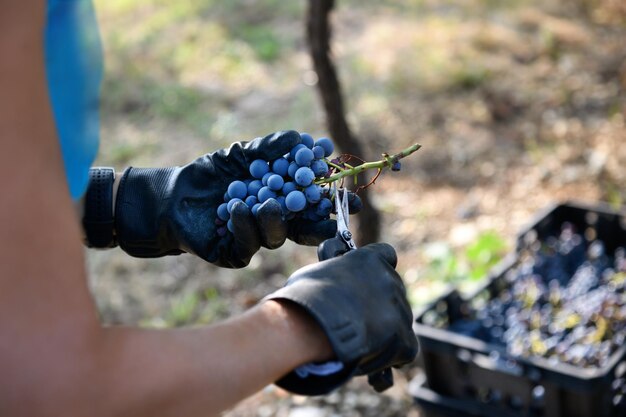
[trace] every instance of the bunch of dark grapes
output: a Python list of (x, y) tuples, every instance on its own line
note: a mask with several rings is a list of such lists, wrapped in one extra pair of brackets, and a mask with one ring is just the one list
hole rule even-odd
[(497, 290), (485, 291), (471, 299), (460, 319), (440, 324), (450, 330), (497, 344), (504, 345), (510, 354), (517, 357), (541, 357), (553, 363), (565, 363), (582, 367), (603, 367), (607, 364), (612, 353), (626, 341), (626, 250), (622, 247), (617, 248), (613, 254), (606, 253), (605, 246), (601, 240), (586, 241), (571, 224), (565, 223), (559, 236), (553, 237), (540, 241), (534, 236), (527, 240), (525, 248), (521, 251), (518, 263), (507, 272)]
[(281, 205), (283, 217), (288, 221), (298, 216), (306, 220), (317, 221), (329, 218), (334, 206), (331, 201), (330, 188), (318, 185), (315, 181), (326, 177), (333, 171), (329, 167), (328, 157), (334, 152), (334, 143), (328, 138), (320, 138), (316, 140), (309, 134), (301, 133), (302, 142), (291, 149), (289, 153), (273, 161), (257, 160), (252, 161), (249, 167), (250, 178), (231, 182), (224, 196), (224, 202), (217, 209), (218, 221), (220, 225), (217, 232), (221, 235), (227, 234), (227, 230), (232, 231), (232, 222), (230, 218), (230, 213), (234, 204), (239, 201), (245, 202), (255, 216), (259, 207), (272, 198)]

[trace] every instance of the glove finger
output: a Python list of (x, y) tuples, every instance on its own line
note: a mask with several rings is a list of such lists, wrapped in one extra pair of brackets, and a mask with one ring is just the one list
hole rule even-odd
[(408, 337), (397, 337), (386, 347), (382, 351), (376, 355), (367, 359), (359, 365), (357, 374), (362, 375), (375, 373), (389, 367), (398, 368), (412, 362), (415, 358), (418, 352), (418, 345), (416, 336), (412, 332)]
[(399, 349), (393, 365), (394, 368), (399, 368), (414, 361), (417, 354), (419, 350), (419, 345), (416, 336), (411, 329), (410, 332), (405, 339), (405, 343), (403, 343), (400, 349)]
[(384, 243), (375, 243), (364, 246), (360, 249), (373, 252), (379, 255), (388, 263), (394, 268), (397, 266), (397, 262), (398, 260), (397, 255), (395, 249), (391, 245)]
[(368, 358), (359, 364), (357, 375), (365, 375), (374, 373), (396, 364), (395, 358), (399, 348), (399, 343), (395, 341), (379, 352), (379, 353)]
[(301, 142), (300, 134), (296, 131), (291, 130), (287, 131), (279, 131), (261, 138), (257, 138), (244, 145), (243, 152), (249, 163), (256, 159), (262, 159), (268, 161), (276, 159), (287, 153), (295, 146)]
[(282, 218), (282, 209), (280, 203), (273, 199), (269, 199), (259, 207), (256, 218), (259, 229), (262, 247), (263, 246), (270, 249), (275, 249), (283, 245), (287, 237), (288, 225)]
[(241, 259), (246, 265), (252, 257), (260, 248), (261, 244), (261, 240), (254, 216), (246, 204), (242, 202), (238, 202), (233, 205), (231, 212), (231, 218), (233, 227), (234, 243), (233, 252), (230, 256), (234, 259)]
[(290, 221), (289, 224), (288, 235), (289, 239), (299, 244), (307, 246), (314, 246), (318, 245), (325, 240), (334, 237), (337, 231), (337, 225), (334, 219), (323, 220), (317, 222), (299, 219)]

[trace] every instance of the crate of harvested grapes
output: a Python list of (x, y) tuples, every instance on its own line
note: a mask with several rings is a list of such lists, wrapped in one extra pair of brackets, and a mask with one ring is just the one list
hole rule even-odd
[(522, 416), (570, 417), (587, 416), (626, 416), (626, 211), (613, 210), (603, 205), (592, 206), (570, 203), (556, 206), (545, 211), (519, 235), (516, 251), (508, 256), (491, 274), (485, 285), (472, 294), (461, 297), (454, 289), (434, 302), (417, 317), (416, 327), (421, 349), (421, 356), (430, 390), (448, 398), (471, 400), (491, 410), (496, 409)]

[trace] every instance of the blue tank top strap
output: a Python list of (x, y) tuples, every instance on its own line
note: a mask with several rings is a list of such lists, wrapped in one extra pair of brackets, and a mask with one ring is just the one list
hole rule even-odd
[(97, 154), (99, 138), (99, 98), (103, 69), (102, 52), (95, 12), (91, 0), (47, 0), (47, 20), (45, 34), (45, 52), (46, 74), (53, 113), (60, 142), (68, 185), (73, 199), (78, 200), (85, 191), (88, 180), (88, 171)]

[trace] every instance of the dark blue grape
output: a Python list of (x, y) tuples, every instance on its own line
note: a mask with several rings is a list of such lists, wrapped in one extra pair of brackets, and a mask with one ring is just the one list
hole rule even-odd
[(400, 161), (397, 161), (393, 163), (391, 170), (394, 171), (400, 171), (401, 169), (401, 165)]
[(325, 154), (325, 150), (321, 146), (317, 145), (312, 148), (312, 149), (315, 159), (320, 159), (324, 158)]
[(292, 160), (295, 160), (295, 156), (297, 152), (301, 149), (307, 149), (306, 145), (305, 145), (301, 143), (292, 148), (290, 152), (290, 156)]
[(271, 198), (275, 198), (276, 197), (276, 193), (266, 186), (265, 186), (260, 189), (258, 194), (257, 196), (260, 203), (264, 203), (266, 201)]
[(302, 144), (303, 144), (308, 148), (310, 149), (313, 148), (314, 144), (314, 140), (312, 136), (310, 134), (306, 133), (301, 133), (300, 135), (302, 140)]
[(260, 180), (252, 180), (248, 186), (248, 195), (253, 196), (257, 196), (258, 192), (263, 186), (262, 181)]
[(348, 196), (350, 211), (352, 213), (356, 213), (362, 210), (363, 206), (362, 200), (361, 199), (358, 195), (354, 194), (349, 194), (349, 198)]
[(306, 198), (304, 194), (300, 191), (296, 190), (291, 192), (286, 196), (286, 200), (285, 202), (287, 207), (289, 211), (296, 212), (302, 211), (306, 206)]
[(229, 211), (228, 210), (227, 203), (223, 203), (218, 207), (217, 212), (218, 218), (224, 221), (227, 221), (230, 217)]
[(277, 174), (284, 177), (288, 174), (288, 169), (290, 164), (288, 160), (284, 158), (279, 158), (272, 163), (272, 170)]
[(256, 204), (258, 203), (258, 198), (255, 196), (247, 196), (245, 200), (246, 205), (251, 208)]
[(295, 155), (295, 162), (301, 167), (306, 167), (310, 166), (314, 158), (314, 154), (313, 154), (312, 150), (311, 150), (307, 148), (301, 148)]
[(253, 161), (250, 165), (249, 170), (253, 178), (260, 179), (269, 171), (269, 167), (267, 162), (263, 160), (259, 159)]
[(316, 177), (323, 177), (328, 171), (328, 165), (322, 160), (314, 160), (311, 164), (311, 168), (314, 173)]
[(227, 223), (227, 229), (232, 233), (234, 233), (234, 227), (232, 219), (229, 219)]
[(288, 173), (289, 177), (294, 178), (295, 178), (295, 174), (299, 167), (299, 165), (294, 161), (292, 162), (291, 162), (288, 168)]
[(332, 141), (328, 138), (319, 138), (315, 143), (316, 146), (321, 146), (324, 150), (324, 156), (328, 157), (329, 156), (333, 153), (334, 149), (334, 145)]
[(297, 189), (297, 185), (293, 182), (289, 181), (290, 182), (285, 182), (282, 188), (282, 193), (283, 195), (287, 195), (292, 191), (293, 191)]
[(231, 198), (243, 199), (246, 197), (247, 193), (247, 188), (246, 184), (242, 181), (232, 181), (228, 187), (228, 193)]
[(316, 203), (320, 201), (321, 197), (321, 188), (318, 184), (313, 184), (307, 187), (306, 187), (304, 191), (306, 198), (309, 203)]
[(272, 191), (276, 191), (281, 190), (284, 184), (284, 180), (281, 175), (276, 174), (274, 174), (269, 177), (267, 181), (267, 185)]
[(243, 202), (244, 201), (238, 198), (232, 198), (227, 204), (227, 209), (228, 213), (231, 213), (232, 211), (232, 209), (235, 203), (239, 202)]
[(255, 216), (257, 215), (258, 210), (261, 205), (261, 203), (256, 203), (251, 209), (252, 214)]
[(310, 168), (306, 167), (301, 167), (296, 171), (295, 176), (295, 182), (299, 185), (303, 187), (309, 186), (313, 181), (315, 177), (314, 173)]
[(329, 216), (332, 210), (333, 206), (332, 201), (327, 198), (322, 198), (316, 207), (316, 214), (317, 214), (322, 217), (326, 217)]
[(268, 172), (263, 176), (261, 181), (264, 186), (267, 186), (267, 182), (269, 178), (273, 175), (275, 174), (271, 172)]

